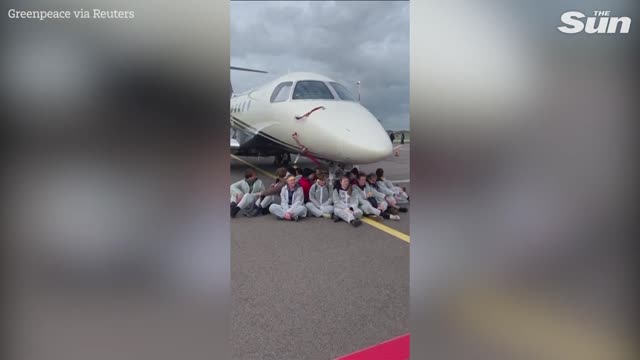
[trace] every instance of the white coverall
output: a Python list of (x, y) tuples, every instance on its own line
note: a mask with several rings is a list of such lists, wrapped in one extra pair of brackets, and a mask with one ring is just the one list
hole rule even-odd
[[(368, 184), (364, 186), (364, 190), (357, 185), (353, 185), (353, 194), (358, 196), (359, 207), (365, 214), (370, 215), (375, 215), (379, 216), (383, 211), (387, 209), (388, 204), (384, 200), (380, 201), (376, 195), (376, 191)], [(367, 199), (369, 197), (365, 196), (369, 193), (371, 193), (378, 203), (383, 209), (381, 210), (373, 206)]]
[(304, 195), (302, 187), (297, 184), (296, 185), (290, 200), (289, 195), (289, 190), (288, 186), (283, 186), (280, 196), (281, 200), (281, 204), (271, 204), (268, 210), (279, 218), (284, 218), (287, 212), (291, 213), (293, 216), (306, 217), (307, 213), (307, 209), (304, 205)]
[(320, 217), (324, 214), (332, 215), (334, 210), (332, 205), (333, 201), (332, 196), (332, 187), (329, 185), (321, 186), (317, 183), (314, 183), (311, 187), (309, 191), (309, 202), (306, 203), (306, 206), (310, 213), (316, 217)]
[[(243, 179), (235, 183), (230, 186), (231, 202), (237, 202), (237, 206), (241, 209), (245, 209), (252, 206), (256, 202), (258, 198), (257, 193), (264, 191), (264, 185), (260, 179), (256, 179), (252, 186), (247, 183), (246, 179)], [(237, 197), (240, 193), (242, 196), (241, 200), (238, 203)]]
[(358, 195), (354, 193), (350, 194), (346, 191), (340, 188), (334, 190), (333, 194), (334, 214), (345, 221), (350, 222), (355, 219), (363, 217), (363, 211), (358, 207), (359, 203), (359, 199)]
[(408, 194), (402, 190), (403, 189), (395, 185), (389, 180), (387, 180), (383, 178), (384, 179), (378, 179), (378, 185), (385, 188), (387, 190), (394, 194), (394, 196), (399, 204), (405, 204), (409, 202), (408, 199)]

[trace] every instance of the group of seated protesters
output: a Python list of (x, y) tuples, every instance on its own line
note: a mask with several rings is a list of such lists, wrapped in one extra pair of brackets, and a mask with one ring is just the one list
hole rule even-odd
[(253, 169), (247, 168), (243, 179), (231, 185), (231, 217), (235, 217), (241, 211), (249, 217), (272, 213), (279, 219), (296, 221), (309, 215), (331, 219), (336, 222), (343, 220), (356, 227), (361, 224), (361, 219), (364, 215), (380, 223), (383, 219), (400, 220), (399, 212), (406, 212), (408, 208), (399, 206), (410, 202), (405, 188), (400, 188), (384, 177), (384, 170), (380, 168), (374, 172), (367, 174), (355, 168), (345, 174), (340, 168), (335, 174), (336, 179), (333, 184), (329, 184), (329, 172), (322, 168), (314, 170), (308, 168), (302, 169), (291, 167), (276, 169), (276, 180), (266, 188)]

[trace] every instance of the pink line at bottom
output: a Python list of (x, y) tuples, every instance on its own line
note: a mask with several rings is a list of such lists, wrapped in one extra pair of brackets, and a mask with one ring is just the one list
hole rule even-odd
[(386, 341), (368, 348), (363, 349), (348, 355), (342, 356), (334, 360), (408, 360), (410, 356), (410, 334), (406, 334)]

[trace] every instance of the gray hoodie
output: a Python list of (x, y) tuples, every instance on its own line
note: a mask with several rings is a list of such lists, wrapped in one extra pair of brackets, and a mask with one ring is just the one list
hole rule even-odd
[(316, 181), (311, 187), (309, 191), (309, 201), (318, 207), (324, 206), (332, 204), (332, 187), (328, 183), (324, 186), (320, 186)]

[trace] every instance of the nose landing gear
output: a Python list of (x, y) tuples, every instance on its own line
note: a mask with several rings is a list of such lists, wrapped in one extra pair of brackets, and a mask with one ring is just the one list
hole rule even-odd
[(274, 164), (277, 166), (287, 166), (291, 164), (291, 157), (290, 153), (282, 153), (274, 156)]
[(353, 164), (347, 163), (341, 163), (331, 162), (328, 164), (329, 172), (329, 177), (331, 182), (338, 179), (347, 172), (351, 170), (354, 166)]

